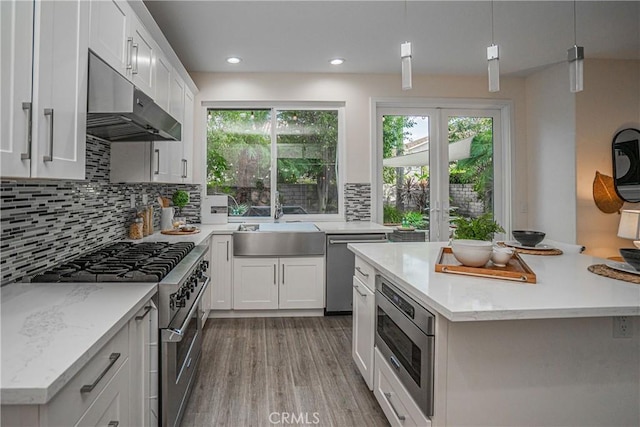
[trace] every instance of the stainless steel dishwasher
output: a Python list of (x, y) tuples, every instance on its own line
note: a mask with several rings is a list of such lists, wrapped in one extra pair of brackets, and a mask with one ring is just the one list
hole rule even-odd
[(352, 280), (355, 264), (355, 255), (347, 248), (347, 244), (352, 243), (383, 243), (388, 241), (386, 233), (369, 233), (365, 234), (327, 234), (326, 239), (326, 303), (325, 314), (344, 314), (351, 313), (353, 304), (352, 287)]

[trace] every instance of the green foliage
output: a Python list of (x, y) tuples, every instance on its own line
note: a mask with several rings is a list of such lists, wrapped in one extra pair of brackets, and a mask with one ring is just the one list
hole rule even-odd
[(402, 217), (402, 213), (395, 206), (391, 205), (386, 205), (386, 203), (383, 207), (383, 222), (387, 224), (397, 224), (401, 223)]
[(405, 213), (403, 222), (406, 222), (410, 226), (414, 227), (417, 229), (426, 229), (426, 223), (424, 219), (422, 213), (414, 211), (409, 212)]
[(459, 217), (451, 221), (456, 227), (454, 234), (454, 238), (459, 239), (484, 240), (491, 241), (495, 232), (504, 232), (504, 230), (498, 223), (494, 221), (491, 213), (487, 213), (477, 218), (471, 218)]
[(176, 190), (173, 194), (172, 199), (173, 205), (177, 207), (178, 209), (178, 215), (180, 215), (182, 211), (182, 207), (183, 208), (189, 203), (190, 199), (189, 193), (185, 191), (181, 190)]
[[(404, 149), (404, 141), (410, 132), (409, 130), (417, 124), (410, 116), (401, 116), (385, 115), (383, 121), (383, 158), (388, 158), (401, 155)], [(397, 168), (383, 167), (383, 182), (387, 184), (394, 184), (396, 181)]]
[(245, 204), (240, 204), (238, 205), (229, 207), (231, 217), (232, 216), (241, 216), (245, 214), (248, 210), (248, 206)]

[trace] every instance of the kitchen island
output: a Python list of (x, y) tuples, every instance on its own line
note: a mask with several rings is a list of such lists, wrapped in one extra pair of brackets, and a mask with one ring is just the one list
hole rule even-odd
[[(435, 272), (435, 262), (443, 243), (397, 243), (388, 245), (364, 244), (350, 245), (350, 250), (435, 315), (434, 414), (431, 418), (432, 426), (460, 425), (576, 425), (640, 425), (640, 286), (595, 275), (586, 268), (603, 260), (575, 253), (552, 256), (521, 255), (537, 276), (536, 284), (470, 277)], [(614, 316), (626, 316), (632, 333), (630, 337), (614, 338)]]

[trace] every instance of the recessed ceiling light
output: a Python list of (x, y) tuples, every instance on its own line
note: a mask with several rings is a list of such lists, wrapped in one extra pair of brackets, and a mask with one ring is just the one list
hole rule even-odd
[(226, 59), (227, 62), (231, 64), (237, 64), (241, 62), (242, 60), (241, 58), (237, 57), (230, 57)]
[(344, 63), (345, 61), (345, 59), (341, 58), (334, 58), (329, 61), (331, 65), (340, 65)]

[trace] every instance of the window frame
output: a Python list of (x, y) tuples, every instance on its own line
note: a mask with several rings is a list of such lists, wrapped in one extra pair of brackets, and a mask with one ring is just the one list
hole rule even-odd
[[(206, 102), (202, 101), (205, 117), (210, 109), (230, 110), (235, 109), (254, 109), (271, 110), (271, 157), (270, 161), (271, 169), (270, 176), (272, 185), (276, 186), (271, 189), (270, 202), (271, 212), (274, 211), (277, 186), (277, 112), (289, 110), (311, 110), (315, 111), (328, 110), (337, 111), (338, 117), (337, 166), (337, 174), (338, 212), (334, 214), (316, 214), (298, 215), (286, 214), (280, 217), (279, 222), (300, 222), (316, 222), (345, 221), (344, 200), (344, 185), (345, 173), (344, 168), (346, 152), (345, 141), (346, 136), (345, 113), (345, 102), (328, 102), (324, 101), (314, 102), (294, 102), (242, 101)], [(272, 214), (268, 217), (252, 216), (226, 216), (229, 223), (253, 222), (273, 222), (274, 218)], [(207, 127), (205, 118), (204, 134), (205, 170), (206, 172)], [(206, 179), (206, 173), (203, 173), (203, 193), (207, 196)], [(227, 193), (214, 193), (218, 195)]]
[[(408, 111), (421, 109), (430, 110), (444, 110), (434, 122), (433, 134), (435, 138), (439, 140), (443, 131), (446, 136), (446, 122), (448, 113), (485, 113), (492, 110), (499, 118), (499, 127), (493, 130), (500, 139), (499, 143), (494, 146), (494, 174), (496, 174), (496, 198), (494, 202), (494, 217), (502, 226), (505, 230), (505, 235), (510, 237), (512, 228), (512, 204), (514, 187), (513, 182), (512, 164), (514, 164), (514, 154), (512, 137), (514, 128), (513, 117), (513, 102), (508, 100), (468, 99), (428, 98), (372, 98), (370, 103), (371, 131), (371, 140), (372, 222), (382, 224), (383, 214), (382, 181), (382, 127), (380, 119), (382, 110), (387, 113), (391, 110), (395, 110), (403, 114)], [(443, 241), (449, 240), (443, 231), (438, 240)], [(446, 171), (439, 171), (439, 175), (441, 184)], [(502, 234), (495, 237), (500, 239)]]

